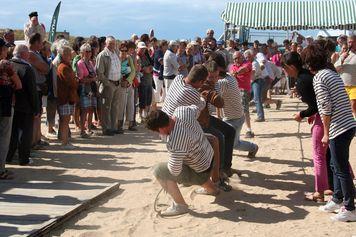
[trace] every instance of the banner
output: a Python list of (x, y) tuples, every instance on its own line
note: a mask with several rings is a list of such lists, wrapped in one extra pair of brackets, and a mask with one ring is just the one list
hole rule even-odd
[(48, 38), (48, 41), (52, 43), (54, 42), (56, 33), (58, 19), (61, 3), (62, 2), (59, 2), (55, 10), (53, 15), (51, 24)]

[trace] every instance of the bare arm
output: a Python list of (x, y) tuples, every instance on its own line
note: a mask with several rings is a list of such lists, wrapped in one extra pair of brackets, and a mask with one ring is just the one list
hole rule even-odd
[(49, 70), (50, 69), (48, 64), (47, 63), (43, 61), (38, 59), (38, 58), (34, 53), (30, 53), (29, 62), (32, 66), (36, 68), (41, 74), (48, 74)]

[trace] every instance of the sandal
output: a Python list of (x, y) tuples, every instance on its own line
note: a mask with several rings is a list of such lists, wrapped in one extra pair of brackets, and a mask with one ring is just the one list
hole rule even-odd
[(218, 189), (214, 192), (213, 193), (209, 193), (205, 188), (201, 187), (202, 188), (195, 189), (194, 192), (195, 194), (204, 195), (217, 196), (220, 192)]
[(316, 193), (306, 193), (305, 196), (305, 200), (309, 201), (313, 201), (319, 203), (323, 203), (325, 202), (324, 195), (319, 195), (321, 194), (314, 192)]

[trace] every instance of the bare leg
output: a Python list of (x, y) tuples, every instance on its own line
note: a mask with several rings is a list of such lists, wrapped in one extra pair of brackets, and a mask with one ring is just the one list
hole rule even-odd
[(88, 111), (87, 109), (83, 109), (82, 107), (81, 111), (80, 122), (80, 126), (81, 134), (85, 133), (85, 122), (87, 121), (87, 117)]
[(215, 186), (213, 182), (209, 179), (208, 180), (208, 181), (202, 185), (201, 185), (208, 193), (212, 194), (218, 192), (218, 190)]
[(246, 127), (247, 127), (250, 132), (251, 130), (250, 114), (249, 113), (245, 113), (245, 119)]
[(68, 144), (68, 140), (69, 126), (70, 116), (61, 116), (60, 119), (60, 123), (59, 127), (61, 134), (62, 145), (66, 145)]
[(173, 198), (174, 202), (178, 204), (187, 205), (180, 191), (176, 182), (169, 180), (163, 180), (157, 179), (164, 190)]
[(76, 106), (75, 105), (74, 119), (74, 123), (75, 121), (76, 128), (80, 128), (80, 110), (81, 110), (79, 106), (80, 105)]
[(351, 100), (351, 103), (353, 115), (356, 120), (356, 100)]
[(88, 131), (91, 131), (91, 129), (93, 118), (93, 112), (94, 114), (93, 109), (92, 107), (90, 108), (89, 109), (87, 121), (87, 127)]
[(214, 155), (213, 160), (214, 158), (213, 168), (211, 172), (211, 178), (214, 183), (219, 181), (220, 177), (220, 160), (219, 145), (219, 141), (215, 136), (208, 134), (206, 134), (206, 136), (212, 147), (214, 151)]

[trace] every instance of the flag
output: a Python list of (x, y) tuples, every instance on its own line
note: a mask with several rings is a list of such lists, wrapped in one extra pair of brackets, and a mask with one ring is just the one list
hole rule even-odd
[(57, 26), (59, 13), (61, 4), (61, 2), (59, 2), (55, 10), (53, 15), (51, 24), (48, 38), (48, 41), (52, 43), (54, 42), (56, 33)]

